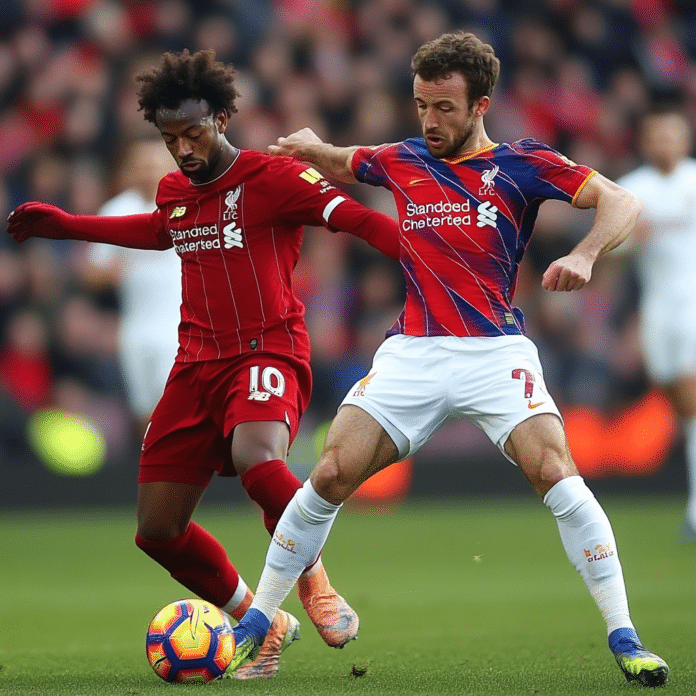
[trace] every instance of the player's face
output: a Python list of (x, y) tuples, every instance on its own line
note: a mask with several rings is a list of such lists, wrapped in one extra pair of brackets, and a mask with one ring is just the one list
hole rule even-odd
[(658, 169), (665, 172), (671, 172), (680, 160), (689, 154), (691, 147), (691, 136), (688, 124), (684, 118), (678, 114), (670, 114), (651, 115), (647, 116), (642, 124), (641, 139), (641, 150), (647, 161)]
[(417, 76), (414, 80), (414, 95), (425, 141), (431, 155), (438, 158), (447, 158), (465, 153), (475, 131), (477, 115), (475, 115), (476, 105), (470, 110), (468, 102), (468, 89), (464, 77), (459, 73), (453, 73), (449, 78), (426, 81)]
[(222, 157), (227, 141), (224, 134), (227, 123), (227, 117), (224, 111), (214, 115), (205, 100), (186, 100), (175, 109), (162, 108), (157, 111), (156, 118), (157, 125), (170, 153), (183, 173), (195, 183), (204, 183), (213, 179), (220, 175), (226, 165)]

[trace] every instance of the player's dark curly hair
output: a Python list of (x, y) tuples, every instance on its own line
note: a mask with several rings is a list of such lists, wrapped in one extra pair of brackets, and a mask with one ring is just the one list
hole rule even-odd
[(499, 76), (500, 62), (491, 46), (484, 43), (471, 33), (460, 31), (445, 34), (421, 46), (413, 57), (411, 64), (413, 74), (426, 81), (446, 78), (456, 72), (462, 73), (468, 86), (468, 103), (471, 108), (478, 99), (484, 96), (490, 96)]
[(231, 65), (226, 65), (215, 60), (215, 53), (212, 49), (198, 51), (192, 54), (185, 48), (181, 53), (164, 52), (159, 67), (137, 74), (134, 79), (141, 84), (138, 96), (138, 102), (146, 120), (156, 124), (156, 113), (159, 108), (176, 109), (184, 100), (206, 100), (215, 114), (223, 110), (229, 115), (236, 112), (235, 99), (240, 95), (234, 86), (236, 73)]

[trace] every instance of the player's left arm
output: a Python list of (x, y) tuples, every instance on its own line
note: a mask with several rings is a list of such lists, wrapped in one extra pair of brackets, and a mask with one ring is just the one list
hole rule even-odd
[(627, 238), (634, 226), (640, 213), (641, 207), (635, 196), (627, 190), (598, 173), (594, 173), (585, 183), (573, 202), (574, 206), (580, 208), (596, 208), (593, 224), (587, 234), (572, 250), (569, 254), (553, 262), (545, 272), (542, 279), (542, 288), (552, 291), (566, 291), (579, 290), (590, 280), (594, 263), (604, 254), (619, 245)]

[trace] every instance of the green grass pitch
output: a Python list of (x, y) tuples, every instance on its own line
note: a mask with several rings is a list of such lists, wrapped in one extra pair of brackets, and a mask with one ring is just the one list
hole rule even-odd
[[(412, 503), (387, 512), (345, 506), (323, 555), (334, 585), (361, 614), (360, 639), (339, 651), (325, 647), (303, 612), (294, 592), (284, 605), (302, 621), (302, 639), (285, 653), (278, 679), (248, 681), (226, 680), (207, 685), (171, 686), (158, 679), (144, 655), (144, 632), (152, 616), (166, 603), (190, 595), (134, 546), (134, 510), (0, 513), (0, 694), (54, 696), (185, 694), (354, 694), (453, 694), (601, 694), (636, 694), (643, 688), (625, 681), (607, 648), (603, 621), (580, 579), (564, 555), (552, 514), (530, 494), (530, 500), (487, 499)], [(696, 685), (696, 546), (685, 546), (676, 538), (684, 504), (651, 497), (643, 500), (601, 500), (612, 520), (622, 560), (634, 622), (647, 646), (668, 660), (673, 673), (664, 693), (693, 695)], [(268, 541), (257, 511), (243, 505), (229, 508), (202, 507), (196, 518), (218, 536), (252, 588), (257, 584)]]

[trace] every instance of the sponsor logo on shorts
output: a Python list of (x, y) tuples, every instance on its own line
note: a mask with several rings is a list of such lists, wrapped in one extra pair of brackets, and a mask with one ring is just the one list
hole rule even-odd
[(251, 400), (264, 402), (269, 400), (271, 396), (270, 392), (258, 391), (251, 391), (248, 397), (248, 400)]
[(543, 401), (535, 403), (533, 403), (532, 404), (531, 399), (528, 404), (528, 408), (531, 409), (535, 409), (544, 404), (545, 402)]
[(371, 373), (362, 379), (357, 383), (355, 391), (353, 392), (353, 396), (364, 396), (365, 392), (365, 389), (371, 380), (372, 380), (376, 373)]

